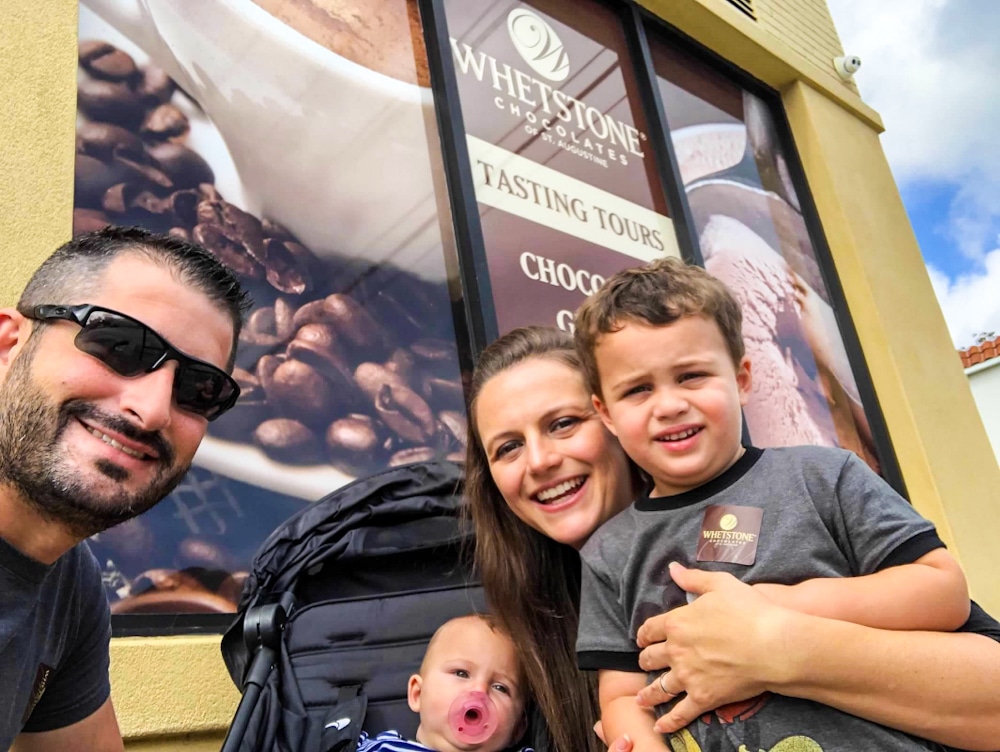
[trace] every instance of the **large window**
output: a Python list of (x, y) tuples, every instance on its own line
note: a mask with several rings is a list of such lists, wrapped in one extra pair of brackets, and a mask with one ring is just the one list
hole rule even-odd
[(94, 537), (119, 631), (220, 627), (235, 608), (243, 577), (259, 544), (288, 515), (349, 482), (394, 464), (463, 455), (464, 438), (463, 374), (489, 339), (518, 325), (537, 323), (572, 328), (572, 311), (614, 271), (669, 254), (702, 264), (732, 286), (741, 300), (756, 389), (745, 413), (750, 437), (758, 446), (807, 443), (850, 447), (899, 486), (898, 476), (867, 376), (775, 93), (716, 59), (625, 0), (388, 0), (375, 4), (301, 0), (177, 3), (172, 0), (81, 0), (74, 228), (78, 232), (112, 223), (141, 225), (201, 242), (239, 273), (257, 301), (241, 341), (236, 376), (245, 390), (238, 406), (211, 428), (183, 483), (151, 513)]
[[(630, 4), (598, 0), (501, 2), (490, 0), (425, 0), (424, 6), (446, 17), (448, 37), (430, 51), (442, 55), (445, 84), (453, 71), (461, 112), (453, 139), (468, 141), (468, 163), (455, 165), (452, 184), (476, 197), (482, 232), (464, 250), (467, 261), (484, 254), (490, 280), (482, 299), (494, 305), (495, 334), (529, 322), (571, 327), (571, 311), (610, 271), (667, 254), (680, 254), (702, 265), (733, 288), (744, 309), (744, 337), (753, 366), (754, 388), (745, 412), (749, 438), (759, 446), (810, 444), (850, 448), (899, 486), (899, 480), (881, 423), (859, 351), (852, 329), (795, 156), (784, 130), (779, 96), (691, 43)], [(609, 234), (611, 207), (620, 208)]]

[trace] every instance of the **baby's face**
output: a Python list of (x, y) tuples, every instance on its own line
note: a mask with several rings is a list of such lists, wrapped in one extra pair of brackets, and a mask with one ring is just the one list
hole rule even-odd
[[(504, 634), (494, 631), (480, 619), (472, 617), (448, 623), (434, 640), (425, 657), (420, 674), (411, 677), (409, 687), (409, 705), (421, 718), (416, 740), (439, 752), (496, 752), (505, 748), (523, 731), (524, 688), (513, 644)], [(470, 734), (458, 732), (448, 717), (469, 698), (474, 705), (483, 694), (490, 700), (485, 706), (490, 729), (482, 741), (470, 741)], [(483, 721), (475, 710), (472, 724)]]

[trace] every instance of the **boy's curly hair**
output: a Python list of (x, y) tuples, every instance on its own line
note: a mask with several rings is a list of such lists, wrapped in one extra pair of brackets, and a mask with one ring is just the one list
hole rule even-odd
[(668, 325), (686, 316), (701, 315), (714, 320), (722, 334), (735, 365), (739, 364), (745, 351), (742, 335), (742, 314), (740, 304), (728, 287), (700, 267), (687, 264), (679, 259), (668, 257), (642, 266), (626, 269), (611, 276), (599, 290), (584, 301), (575, 314), (575, 343), (588, 385), (593, 394), (603, 396), (594, 352), (602, 335), (618, 331), (630, 321), (656, 326)]

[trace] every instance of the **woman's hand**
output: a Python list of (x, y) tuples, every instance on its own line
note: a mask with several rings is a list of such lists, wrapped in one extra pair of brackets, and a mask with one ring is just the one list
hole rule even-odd
[(654, 726), (661, 734), (679, 730), (701, 715), (722, 705), (752, 698), (769, 689), (771, 676), (779, 667), (784, 635), (794, 632), (789, 622), (797, 615), (771, 603), (760, 593), (727, 573), (688, 569), (675, 563), (670, 565), (671, 576), (681, 589), (699, 596), (694, 603), (648, 619), (639, 630), (637, 643), (642, 650), (638, 664), (645, 670), (666, 669), (665, 675), (642, 690), (636, 699), (647, 708), (683, 696)]
[[(803, 614), (772, 604), (760, 592), (725, 573), (708, 572), (671, 565), (671, 575), (681, 588), (700, 595), (694, 603), (649, 619), (639, 630), (640, 666), (647, 670), (668, 669), (663, 681), (666, 693), (654, 682), (639, 693), (640, 704), (651, 705), (668, 701), (671, 693), (688, 692), (656, 725), (658, 732), (673, 732), (720, 705), (752, 698), (764, 691), (811, 700), (938, 743), (967, 750), (996, 750), (1000, 731), (1000, 676), (1000, 644), (981, 634), (882, 630)], [(978, 624), (988, 629), (989, 618), (982, 614)]]

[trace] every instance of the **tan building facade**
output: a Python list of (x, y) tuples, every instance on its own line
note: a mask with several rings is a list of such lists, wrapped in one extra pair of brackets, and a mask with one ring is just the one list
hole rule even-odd
[[(704, 48), (778, 92), (860, 344), (910, 501), (937, 526), (942, 538), (966, 569), (973, 595), (989, 612), (1000, 615), (1000, 581), (992, 552), (1000, 531), (1000, 473), (937, 304), (917, 243), (878, 139), (882, 120), (859, 97), (855, 86), (838, 78), (831, 60), (844, 53), (823, 0), (758, 0), (729, 3), (724, 0), (642, 0), (641, 5)], [(0, 29), (0, 132), (0, 270), (0, 302), (10, 306), (30, 273), (47, 254), (71, 236), (78, 15), (77, 0), (39, 0), (33, 4), (8, 2)], [(129, 750), (217, 750), (239, 699), (220, 658), (218, 635), (115, 638), (112, 647), (112, 692)], [(734, 6), (749, 6), (755, 18)]]

